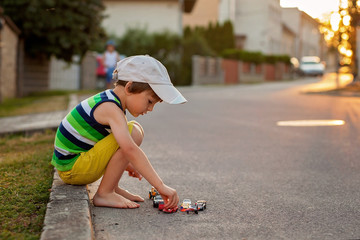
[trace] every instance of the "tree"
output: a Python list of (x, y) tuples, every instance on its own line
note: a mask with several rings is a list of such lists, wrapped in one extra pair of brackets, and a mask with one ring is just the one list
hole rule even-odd
[(4, 14), (9, 16), (22, 31), (21, 35), (24, 39), (25, 45), (25, 52), (31, 56), (35, 56), (44, 55), (48, 57), (52, 55), (71, 63), (73, 55), (80, 55), (82, 58), (88, 50), (93, 47), (98, 40), (105, 37), (105, 32), (100, 25), (103, 18), (102, 12), (104, 8), (101, 0), (29, 0), (3, 0), (1, 4), (4, 9)]

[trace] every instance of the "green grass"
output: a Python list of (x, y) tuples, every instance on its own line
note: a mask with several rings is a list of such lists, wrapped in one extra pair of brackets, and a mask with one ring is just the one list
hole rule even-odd
[(26, 97), (21, 98), (17, 98), (7, 99), (0, 104), (0, 117), (13, 116), (27, 114), (47, 112), (65, 110), (67, 109), (69, 100), (69, 96), (71, 93), (75, 93), (79, 95), (86, 94), (93, 94), (98, 91), (92, 90), (82, 90), (80, 91), (46, 91), (42, 92), (34, 93)]
[(44, 133), (39, 133), (29, 137), (24, 137), (20, 135), (13, 135), (0, 138), (0, 203), (0, 239), (39, 239), (41, 234), (47, 204), (49, 197), (53, 176), (53, 167), (49, 164), (52, 154), (55, 131), (48, 131)]
[(55, 92), (57, 93), (51, 94), (47, 93), (43, 95), (38, 94), (20, 98), (7, 99), (0, 104), (0, 117), (21, 115), (25, 114), (46, 112), (53, 111), (64, 110), (67, 108), (69, 100), (68, 94), (60, 92)]

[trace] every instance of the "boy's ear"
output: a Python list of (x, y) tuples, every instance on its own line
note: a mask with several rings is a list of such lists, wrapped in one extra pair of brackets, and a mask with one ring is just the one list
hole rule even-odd
[(131, 89), (132, 82), (130, 81), (128, 82), (127, 82), (124, 88), (125, 89), (125, 93), (127, 94), (131, 94), (130, 87)]

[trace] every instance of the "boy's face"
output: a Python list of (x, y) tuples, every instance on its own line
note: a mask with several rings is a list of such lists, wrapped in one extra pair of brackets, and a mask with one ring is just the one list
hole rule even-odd
[(155, 94), (152, 90), (147, 90), (140, 93), (128, 93), (126, 104), (126, 107), (129, 112), (135, 117), (146, 114), (147, 112), (151, 112), (156, 104), (161, 101)]
[(106, 49), (107, 47), (107, 51), (112, 52), (116, 49), (115, 48), (113, 45), (109, 44), (110, 45), (107, 45)]

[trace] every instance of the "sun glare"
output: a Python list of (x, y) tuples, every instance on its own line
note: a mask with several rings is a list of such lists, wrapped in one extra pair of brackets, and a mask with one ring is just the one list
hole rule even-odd
[(339, 10), (339, 0), (315, 0), (317, 1), (311, 0), (280, 0), (280, 5), (283, 7), (297, 7), (301, 10), (305, 12), (314, 18), (321, 18), (323, 14), (328, 13)]
[(277, 125), (280, 126), (303, 127), (307, 127), (324, 126), (340, 126), (345, 124), (345, 121), (341, 120), (295, 120), (293, 121), (281, 121), (277, 122)]

